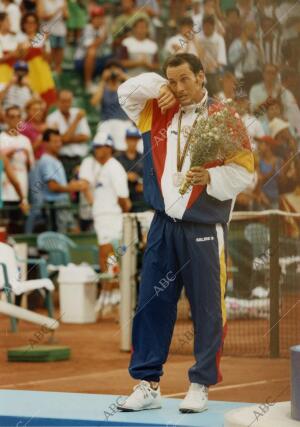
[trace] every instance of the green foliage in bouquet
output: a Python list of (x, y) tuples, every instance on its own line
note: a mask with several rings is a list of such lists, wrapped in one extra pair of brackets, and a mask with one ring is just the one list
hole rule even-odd
[[(203, 116), (199, 119), (191, 137), (191, 142), (189, 148), (189, 153), (191, 162), (190, 167), (200, 166), (204, 167), (211, 162), (219, 161), (223, 162), (224, 160), (232, 157), (238, 152), (242, 150), (245, 143), (248, 139), (247, 132), (239, 116), (232, 107), (232, 102), (229, 101), (213, 108), (211, 114), (206, 117)], [(185, 178), (178, 192), (182, 195), (188, 191), (190, 186)]]

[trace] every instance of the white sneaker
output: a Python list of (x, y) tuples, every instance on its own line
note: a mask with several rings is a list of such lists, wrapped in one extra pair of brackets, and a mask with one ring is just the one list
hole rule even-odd
[(126, 398), (125, 403), (117, 405), (118, 410), (126, 412), (146, 410), (153, 409), (161, 409), (161, 399), (160, 388), (154, 390), (150, 387), (150, 383), (144, 380), (139, 384), (135, 386), (132, 394)]
[(179, 407), (180, 412), (185, 413), (197, 413), (202, 412), (208, 409), (208, 388), (204, 385), (199, 384), (195, 383), (191, 383), (189, 390), (186, 396), (182, 402)]

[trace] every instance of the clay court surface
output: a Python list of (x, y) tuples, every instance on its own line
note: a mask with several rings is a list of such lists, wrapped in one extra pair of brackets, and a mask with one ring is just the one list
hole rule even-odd
[[(100, 320), (95, 324), (76, 325), (62, 323), (55, 333), (55, 340), (57, 344), (70, 346), (72, 351), (71, 360), (48, 363), (12, 363), (6, 361), (6, 353), (7, 349), (18, 346), (29, 345), (30, 340), (34, 340), (34, 334), (40, 331), (40, 326), (23, 322), (19, 322), (19, 331), (15, 334), (9, 332), (9, 322), (8, 318), (0, 316), (0, 389), (7, 389), (91, 393), (123, 395), (128, 393), (135, 383), (126, 372), (130, 354), (120, 352), (119, 348), (120, 334), (119, 325), (112, 320)], [(250, 402), (283, 401), (290, 400), (289, 377), (289, 359), (252, 358), (223, 356), (222, 362), (223, 382), (210, 389), (210, 399), (215, 400)], [(165, 396), (181, 398), (188, 387), (187, 369), (193, 362), (192, 354), (180, 355), (171, 353), (165, 368), (165, 374), (162, 379), (162, 392)], [(45, 344), (50, 336), (45, 333), (38, 344)], [(60, 317), (58, 312), (56, 318)]]

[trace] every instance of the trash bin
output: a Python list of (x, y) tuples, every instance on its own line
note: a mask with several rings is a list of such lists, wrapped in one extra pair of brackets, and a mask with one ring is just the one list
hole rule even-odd
[(59, 269), (58, 281), (59, 285), (60, 313), (61, 317), (60, 320), (65, 323), (96, 323), (96, 317), (95, 306), (97, 294), (97, 275), (93, 269), (88, 265), (81, 265), (69, 264), (66, 266), (61, 266)]

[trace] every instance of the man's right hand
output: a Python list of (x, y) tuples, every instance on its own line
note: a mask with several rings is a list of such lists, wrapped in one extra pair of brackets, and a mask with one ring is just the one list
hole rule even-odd
[(158, 99), (158, 105), (162, 112), (162, 113), (166, 113), (165, 112), (176, 104), (177, 100), (175, 96), (168, 85), (166, 84), (160, 88)]

